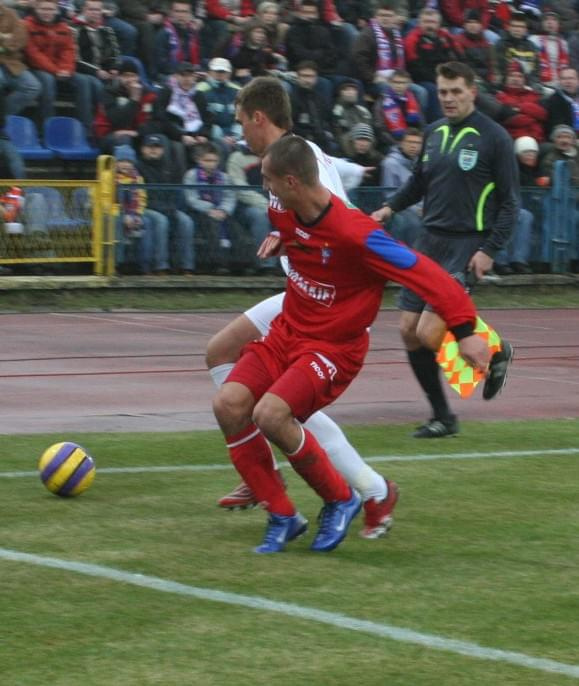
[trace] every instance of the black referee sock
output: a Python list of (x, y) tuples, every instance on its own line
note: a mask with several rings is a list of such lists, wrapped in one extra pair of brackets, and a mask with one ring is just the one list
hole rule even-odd
[(433, 409), (433, 417), (441, 421), (445, 422), (450, 420), (452, 416), (441, 382), (439, 367), (436, 361), (436, 354), (428, 348), (422, 347), (416, 350), (407, 351), (409, 362), (414, 373), (418, 381)]

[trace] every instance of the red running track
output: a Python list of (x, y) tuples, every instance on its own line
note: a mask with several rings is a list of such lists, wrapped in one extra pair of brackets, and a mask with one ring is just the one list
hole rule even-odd
[[(236, 315), (222, 313), (80, 313), (1, 315), (2, 345), (0, 356), (0, 396), (3, 407), (0, 420), (0, 434), (93, 431), (168, 431), (216, 428), (210, 405), (214, 389), (204, 366), (204, 350), (210, 336)], [(449, 389), (455, 411), (464, 419), (507, 419), (579, 417), (579, 309), (536, 310), (492, 310), (482, 315), (515, 345), (516, 354), (505, 392), (492, 402), (483, 402), (479, 388), (470, 400), (462, 400)], [(383, 310), (373, 328), (371, 349), (364, 369), (346, 393), (327, 412), (341, 423), (420, 422), (428, 416), (428, 407), (410, 371), (397, 332), (397, 312)]]

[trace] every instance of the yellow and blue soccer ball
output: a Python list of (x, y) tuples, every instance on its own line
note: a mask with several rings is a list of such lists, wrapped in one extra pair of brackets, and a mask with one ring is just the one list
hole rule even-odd
[(69, 497), (79, 495), (89, 488), (95, 478), (95, 463), (91, 456), (80, 446), (71, 442), (61, 442), (51, 446), (41, 455), (38, 465), (41, 480), (48, 490), (61, 497)]

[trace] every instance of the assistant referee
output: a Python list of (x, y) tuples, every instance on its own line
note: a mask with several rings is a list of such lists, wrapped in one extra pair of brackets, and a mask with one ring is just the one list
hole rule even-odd
[[(423, 222), (425, 231), (420, 235), (414, 247), (436, 261), (464, 285), (473, 283), (492, 268), (495, 255), (507, 242), (517, 216), (519, 201), (518, 169), (511, 139), (505, 129), (475, 109), (476, 86), (474, 73), (465, 63), (449, 62), (437, 67), (437, 92), (445, 117), (427, 126), (421, 151), (412, 175), (386, 205), (371, 216), (378, 221), (388, 221), (395, 212), (403, 210), (423, 199)], [(457, 418), (451, 411), (442, 386), (436, 355), (446, 331), (443, 320), (409, 289), (402, 289), (399, 304), (401, 310), (400, 329), (411, 367), (432, 408), (432, 417), (412, 434), (417, 438), (435, 438), (456, 434), (459, 430)], [(491, 399), (503, 388), (508, 367), (513, 355), (512, 346), (503, 339), (501, 351), (493, 356), (483, 391), (484, 399)]]

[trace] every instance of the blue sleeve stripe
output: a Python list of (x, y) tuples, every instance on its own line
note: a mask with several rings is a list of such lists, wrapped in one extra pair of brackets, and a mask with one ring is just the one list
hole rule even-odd
[(366, 247), (385, 261), (400, 269), (408, 269), (414, 266), (417, 260), (417, 256), (406, 246), (398, 242), (382, 230), (378, 229), (368, 235), (366, 241)]

